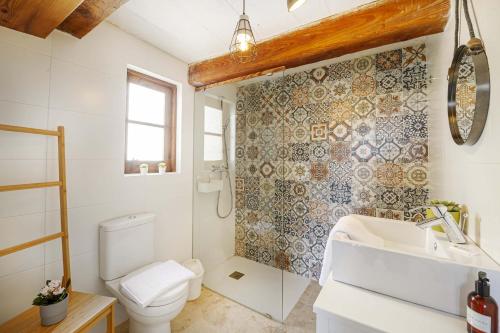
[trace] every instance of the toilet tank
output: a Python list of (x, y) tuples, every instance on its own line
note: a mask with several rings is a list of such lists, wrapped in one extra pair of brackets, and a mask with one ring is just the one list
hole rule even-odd
[(153, 262), (154, 262), (154, 223), (155, 215), (150, 213), (140, 213), (117, 218), (100, 223), (99, 228), (99, 237), (100, 275), (102, 279), (107, 281), (122, 277), (135, 270)]

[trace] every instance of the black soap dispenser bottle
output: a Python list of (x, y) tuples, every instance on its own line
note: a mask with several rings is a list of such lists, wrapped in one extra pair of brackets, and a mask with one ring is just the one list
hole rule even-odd
[(494, 299), (490, 295), (490, 289), (489, 280), (485, 272), (478, 272), (478, 279), (475, 283), (475, 291), (471, 292), (468, 297), (467, 312), (467, 332), (472, 333), (498, 333), (498, 306)]

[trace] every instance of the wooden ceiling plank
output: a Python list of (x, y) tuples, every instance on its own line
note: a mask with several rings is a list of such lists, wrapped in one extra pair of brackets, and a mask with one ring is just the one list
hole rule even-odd
[(84, 0), (0, 0), (0, 25), (12, 29), (39, 37), (45, 38), (75, 10)]
[(81, 5), (58, 26), (59, 30), (66, 32), (78, 38), (82, 38), (104, 20), (112, 13), (129, 0), (85, 0)]
[(292, 68), (372, 48), (442, 32), (448, 20), (450, 5), (450, 0), (380, 0), (373, 3), (342, 14), (329, 17), (302, 28), (257, 44), (257, 56), (254, 61), (242, 64), (234, 61), (229, 54), (189, 65), (189, 83), (197, 88), (226, 81), (233, 82), (239, 78), (244, 78), (252, 74), (280, 67)]

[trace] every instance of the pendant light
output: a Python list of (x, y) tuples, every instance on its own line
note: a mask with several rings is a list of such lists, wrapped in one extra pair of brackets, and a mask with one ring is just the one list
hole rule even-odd
[(288, 11), (291, 12), (295, 10), (305, 3), (307, 1), (305, 0), (287, 0), (287, 3)]
[(255, 59), (256, 55), (256, 44), (253, 32), (252, 31), (248, 15), (245, 14), (245, 0), (243, 0), (243, 12), (236, 26), (232, 39), (230, 47), (230, 53), (233, 59), (241, 63), (249, 62)]

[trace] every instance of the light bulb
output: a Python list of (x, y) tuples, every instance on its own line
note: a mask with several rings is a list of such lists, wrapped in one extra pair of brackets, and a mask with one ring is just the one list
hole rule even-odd
[(237, 35), (237, 38), (238, 42), (242, 43), (246, 43), (250, 41), (251, 39), (251, 37), (246, 32), (242, 32)]
[(238, 47), (240, 50), (241, 51), (247, 51), (249, 47), (249, 44), (245, 41), (241, 41), (243, 42), (240, 42)]

